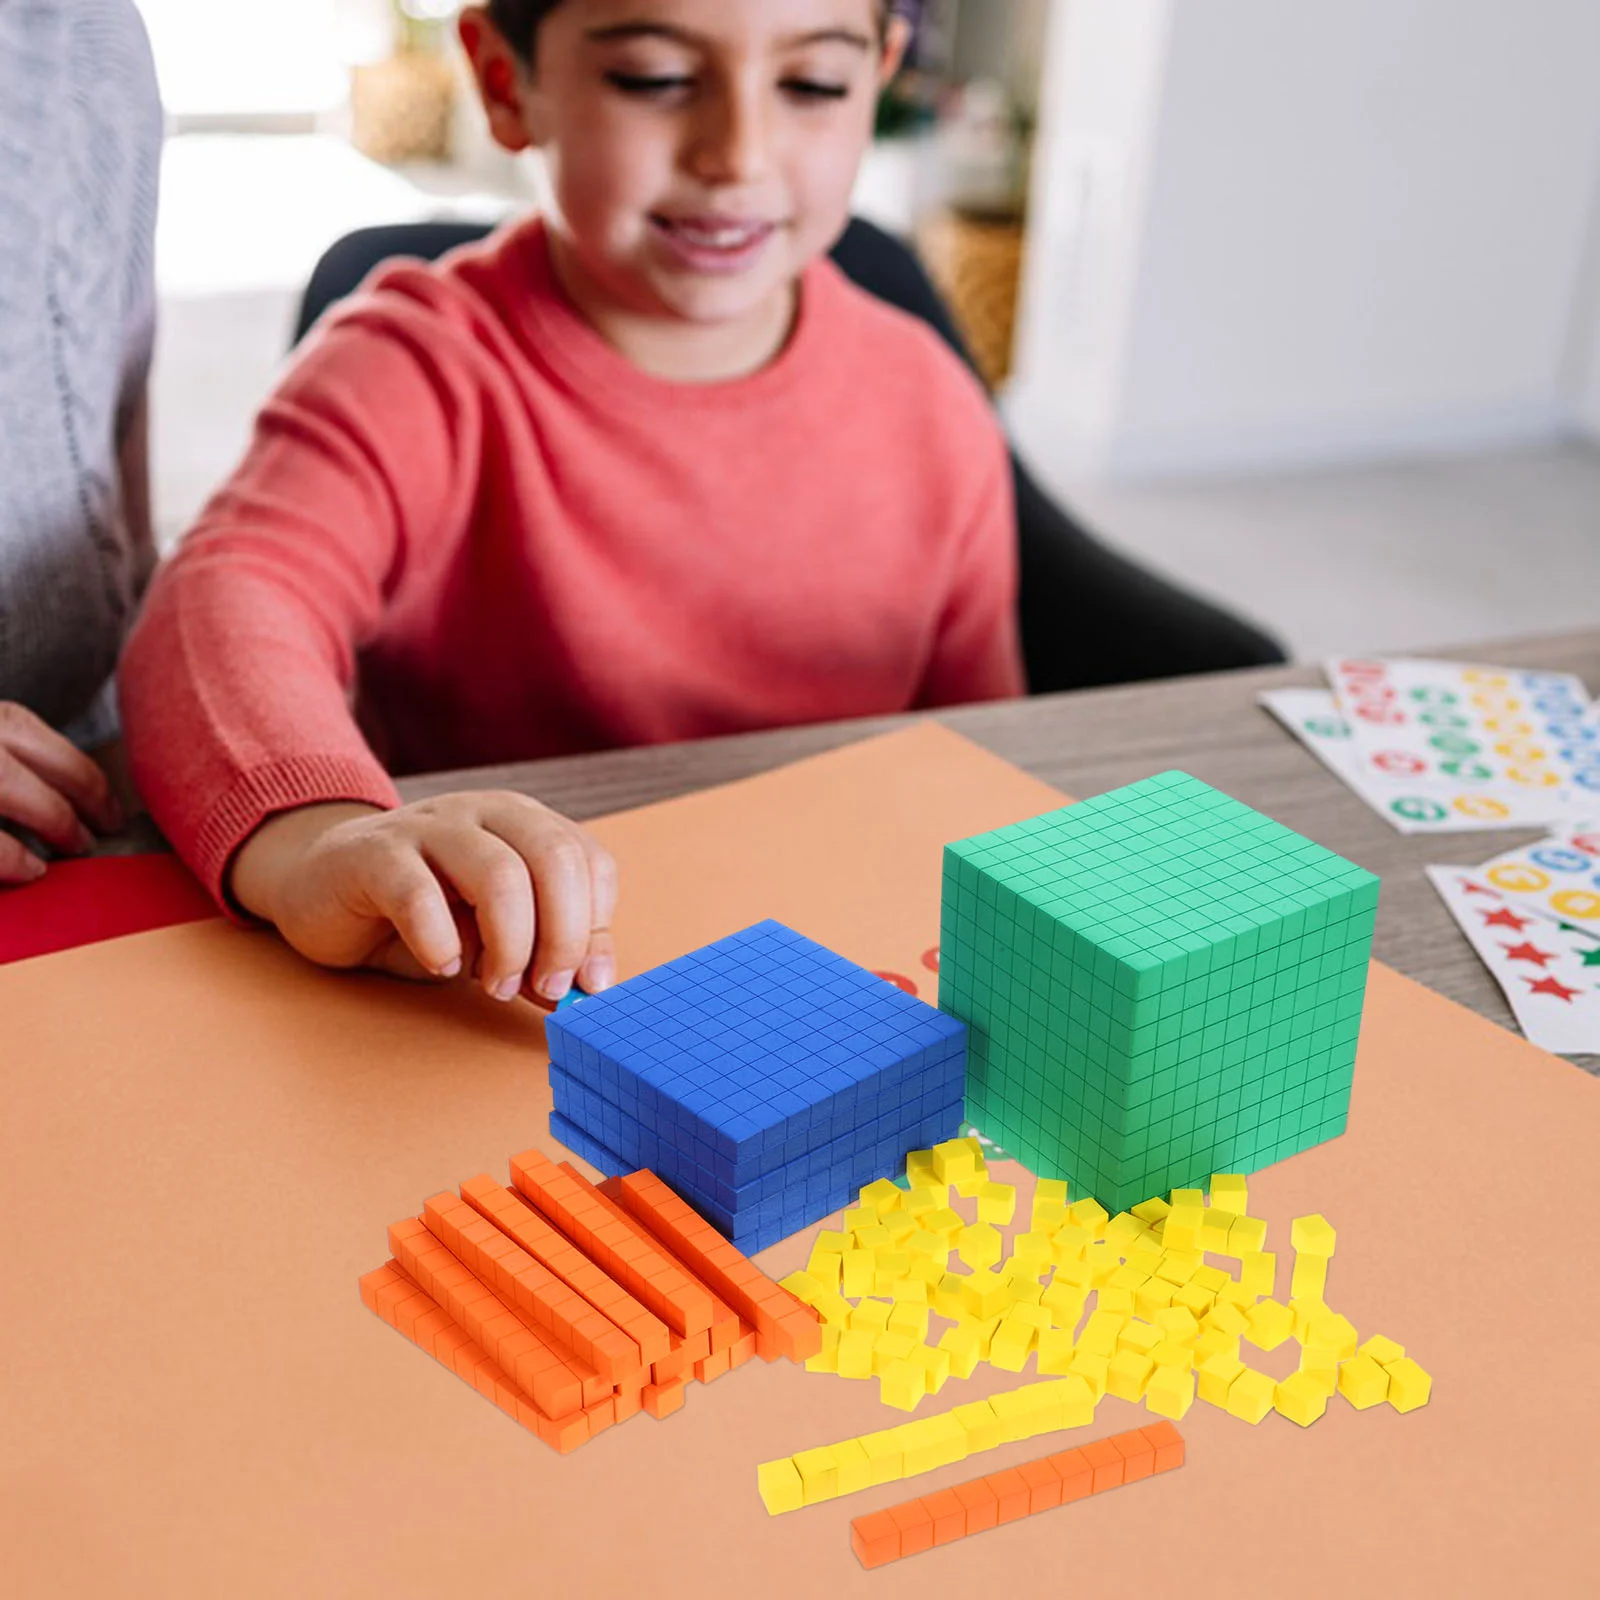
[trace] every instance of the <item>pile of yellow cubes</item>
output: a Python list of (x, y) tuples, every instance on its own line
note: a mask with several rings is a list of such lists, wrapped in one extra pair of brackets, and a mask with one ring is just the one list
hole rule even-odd
[[(782, 1283), (822, 1317), (823, 1346), (807, 1369), (862, 1380), (877, 1377), (883, 1402), (907, 1412), (983, 1362), (1016, 1374), (1033, 1358), (1038, 1378), (1080, 1377), (1097, 1401), (1108, 1393), (1180, 1420), (1197, 1397), (1255, 1425), (1273, 1409), (1304, 1427), (1318, 1419), (1336, 1392), (1360, 1410), (1385, 1402), (1402, 1413), (1427, 1403), (1432, 1379), (1397, 1343), (1378, 1335), (1361, 1343), (1355, 1327), (1325, 1303), (1327, 1270), (1337, 1242), (1334, 1229), (1319, 1215), (1292, 1223), (1293, 1263), (1287, 1302), (1274, 1298), (1279, 1272), (1264, 1221), (1248, 1216), (1245, 1178), (1218, 1174), (1206, 1192), (1180, 1189), (1112, 1217), (1091, 1197), (1069, 1203), (1065, 1182), (1038, 1180), (1027, 1230), (1004, 1234), (1014, 1221), (1016, 1190), (991, 1180), (978, 1139), (964, 1137), (907, 1157), (908, 1188), (883, 1179), (866, 1186), (838, 1229), (820, 1233), (806, 1268)], [(1242, 1341), (1268, 1352), (1292, 1337), (1301, 1346), (1297, 1369), (1280, 1381), (1245, 1364)], [(974, 1205), (971, 1221), (956, 1200)], [(932, 1319), (948, 1323), (934, 1338)]]

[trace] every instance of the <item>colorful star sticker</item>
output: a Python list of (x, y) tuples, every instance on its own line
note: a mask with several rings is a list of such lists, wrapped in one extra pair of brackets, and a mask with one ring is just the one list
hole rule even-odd
[(1583, 951), (1579, 955), (1585, 967), (1600, 966), (1600, 944)]
[(1520, 932), (1530, 925), (1532, 918), (1520, 916), (1508, 907), (1502, 907), (1492, 911), (1480, 911), (1486, 925), (1505, 927)]
[(1552, 977), (1545, 977), (1535, 980), (1525, 976), (1525, 981), (1529, 982), (1531, 993), (1552, 995), (1569, 1003), (1582, 992), (1564, 985)]
[(1531, 962), (1542, 969), (1551, 961), (1556, 959), (1556, 953), (1541, 951), (1528, 940), (1518, 945), (1501, 945), (1509, 959)]
[(1464, 879), (1461, 882), (1464, 893), (1485, 895), (1493, 897), (1498, 897), (1497, 891)]

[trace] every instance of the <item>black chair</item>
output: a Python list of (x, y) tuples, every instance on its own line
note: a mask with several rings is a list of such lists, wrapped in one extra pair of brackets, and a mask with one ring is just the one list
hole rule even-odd
[[(1180, 589), (1102, 545), (1047, 495), (1012, 451), (1020, 557), (1020, 625), (1029, 687), (1039, 693), (1278, 664), (1286, 659), (1281, 646), (1254, 626)], [(353, 291), (374, 267), (395, 256), (433, 260), (456, 246), (476, 241), (490, 230), (481, 224), (434, 222), (362, 229), (337, 241), (319, 261), (304, 294), (294, 335), (297, 344), (327, 308)], [(860, 287), (929, 323), (971, 368), (974, 364), (951, 317), (913, 252), (900, 240), (862, 219), (853, 219), (832, 253), (836, 264)]]

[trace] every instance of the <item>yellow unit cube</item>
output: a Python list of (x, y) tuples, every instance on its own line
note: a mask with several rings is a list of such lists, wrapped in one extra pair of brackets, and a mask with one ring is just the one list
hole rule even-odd
[(1185, 1307), (1174, 1305), (1155, 1314), (1151, 1320), (1166, 1338), (1181, 1344), (1189, 1344), (1197, 1337), (1199, 1330), (1198, 1319)]
[(1228, 1254), (1231, 1228), (1234, 1217), (1229, 1213), (1212, 1209), (1206, 1209), (1199, 1239), (1203, 1250), (1219, 1254)]
[(1150, 1274), (1142, 1271), (1136, 1266), (1125, 1264), (1117, 1269), (1107, 1281), (1106, 1287), (1121, 1288), (1134, 1292), (1149, 1278)]
[(1088, 1228), (1069, 1220), (1053, 1231), (1052, 1238), (1053, 1259), (1058, 1267), (1083, 1260), (1086, 1249), (1094, 1240), (1091, 1232)]
[(993, 1365), (1009, 1372), (1020, 1372), (1032, 1351), (1037, 1331), (1029, 1324), (1007, 1315), (990, 1340), (989, 1362)]
[(980, 1357), (980, 1338), (976, 1327), (972, 1323), (960, 1322), (956, 1326), (946, 1329), (940, 1336), (938, 1348), (944, 1351), (948, 1357), (951, 1374), (962, 1379), (969, 1378), (977, 1367)]
[(792, 1459), (801, 1480), (804, 1505), (816, 1504), (836, 1497), (838, 1492), (838, 1471), (831, 1447), (820, 1447), (796, 1453)]
[(1107, 1365), (1107, 1392), (1118, 1398), (1137, 1403), (1143, 1396), (1148, 1380), (1156, 1367), (1148, 1354), (1133, 1348), (1119, 1349)]
[(906, 1159), (906, 1174), (909, 1186), (914, 1189), (921, 1183), (931, 1183), (936, 1181), (933, 1152), (929, 1149), (909, 1152)]
[(817, 1352), (805, 1360), (805, 1369), (812, 1372), (837, 1373), (837, 1356), (841, 1330), (833, 1324), (823, 1324), (820, 1330), (821, 1344)]
[(1000, 1315), (1012, 1301), (1005, 1280), (989, 1270), (977, 1270), (962, 1280), (963, 1301), (969, 1313), (976, 1317), (987, 1318)]
[(1173, 1210), (1183, 1207), (1203, 1208), (1205, 1203), (1205, 1191), (1198, 1188), (1175, 1188), (1170, 1191), (1170, 1202)]
[(1004, 1442), (1004, 1432), (1000, 1421), (987, 1401), (978, 1401), (955, 1406), (950, 1414), (965, 1431), (967, 1455), (972, 1455), (994, 1448)]
[(971, 1146), (965, 1140), (955, 1139), (935, 1145), (931, 1153), (935, 1175), (942, 1182), (952, 1184), (977, 1175), (977, 1159)]
[(960, 1213), (947, 1205), (922, 1219), (925, 1229), (939, 1235), (949, 1247), (955, 1236), (967, 1225)]
[(893, 1308), (888, 1302), (877, 1299), (863, 1299), (852, 1310), (848, 1326), (851, 1330), (862, 1329), (869, 1330), (876, 1335), (886, 1331), (889, 1326)]
[(862, 1436), (859, 1441), (868, 1457), (871, 1486), (875, 1486), (899, 1480), (903, 1475), (903, 1449), (896, 1436), (896, 1430), (885, 1430)]
[(898, 1305), (903, 1303), (926, 1309), (929, 1300), (930, 1286), (925, 1276), (917, 1271), (915, 1263), (904, 1277), (892, 1281), (889, 1298)]
[(1170, 1306), (1176, 1290), (1174, 1285), (1159, 1277), (1152, 1277), (1134, 1293), (1135, 1310), (1142, 1318), (1151, 1319), (1159, 1311)]
[(868, 1250), (877, 1255), (889, 1250), (893, 1244), (892, 1236), (888, 1228), (879, 1223), (855, 1229), (855, 1247)]
[(947, 1241), (938, 1234), (925, 1228), (918, 1228), (905, 1242), (905, 1248), (914, 1266), (919, 1258), (938, 1261), (942, 1272), (948, 1261), (949, 1247)]
[(1012, 1222), (1016, 1204), (1016, 1191), (1014, 1186), (990, 1181), (979, 1189), (977, 1199), (978, 1216), (981, 1222), (1006, 1226)]
[(1294, 1315), (1290, 1308), (1272, 1300), (1264, 1300), (1251, 1309), (1247, 1316), (1247, 1326), (1243, 1336), (1263, 1351), (1271, 1351), (1283, 1343), (1294, 1331)]
[(904, 1192), (888, 1178), (880, 1178), (867, 1185), (860, 1191), (859, 1200), (861, 1205), (870, 1206), (878, 1217), (901, 1207)]
[(1237, 1304), (1219, 1300), (1203, 1319), (1203, 1329), (1216, 1329), (1235, 1337), (1243, 1335), (1248, 1326), (1248, 1315)]
[(948, 1268), (948, 1252), (942, 1251), (934, 1256), (916, 1256), (912, 1258), (908, 1276), (921, 1281), (924, 1285), (926, 1290), (931, 1291), (944, 1277)]
[(913, 1351), (911, 1359), (923, 1368), (925, 1391), (931, 1395), (939, 1394), (952, 1373), (952, 1363), (948, 1352), (938, 1348), (931, 1348), (924, 1344)]
[(1053, 1263), (1053, 1241), (1047, 1233), (1027, 1232), (1015, 1236), (1012, 1243), (1011, 1259), (1031, 1272), (1040, 1275), (1049, 1270)]
[(1397, 1412), (1408, 1412), (1426, 1404), (1431, 1396), (1431, 1376), (1411, 1357), (1402, 1357), (1388, 1364), (1385, 1369), (1389, 1379), (1388, 1402)]
[(1094, 1354), (1109, 1357), (1115, 1353), (1117, 1346), (1117, 1337), (1127, 1318), (1106, 1310), (1096, 1310), (1089, 1317), (1077, 1342), (1080, 1348)]
[(818, 1297), (826, 1291), (827, 1286), (807, 1270), (796, 1270), (780, 1280), (780, 1286), (807, 1305), (814, 1305)]
[(1312, 1375), (1297, 1371), (1277, 1384), (1274, 1393), (1274, 1408), (1281, 1414), (1302, 1427), (1310, 1426), (1325, 1413), (1328, 1394)]
[(843, 1378), (870, 1378), (872, 1374), (872, 1345), (875, 1337), (870, 1328), (846, 1328), (845, 1333), (838, 1335), (838, 1377)]
[(1174, 1308), (1180, 1307), (1189, 1311), (1197, 1322), (1210, 1311), (1215, 1301), (1215, 1293), (1192, 1281), (1177, 1288), (1173, 1295), (1172, 1304)]
[(911, 1262), (908, 1251), (890, 1248), (874, 1252), (877, 1265), (877, 1293), (881, 1295), (887, 1294), (892, 1283), (909, 1274)]
[(1259, 1251), (1251, 1253), (1241, 1258), (1240, 1284), (1257, 1295), (1270, 1296), (1275, 1292), (1276, 1256), (1274, 1252)]
[(806, 1273), (821, 1289), (838, 1292), (842, 1281), (843, 1255), (839, 1252), (813, 1249), (808, 1261)]
[(1247, 1209), (1248, 1190), (1246, 1177), (1238, 1174), (1213, 1174), (1210, 1180), (1209, 1191), (1210, 1205), (1213, 1209), (1241, 1216)]
[(1182, 1419), (1192, 1404), (1195, 1396), (1195, 1381), (1192, 1373), (1175, 1367), (1158, 1365), (1148, 1378), (1143, 1399), (1147, 1409), (1175, 1421)]
[(1189, 1281), (1193, 1284), (1209, 1291), (1214, 1295), (1219, 1293), (1226, 1286), (1233, 1281), (1225, 1270), (1208, 1264), (1196, 1268)]
[(1074, 1342), (1070, 1331), (1056, 1328), (1048, 1328), (1038, 1332), (1036, 1369), (1040, 1376), (1060, 1376), (1069, 1373), (1074, 1352)]
[(1069, 1366), (1069, 1374), (1082, 1378), (1089, 1386), (1097, 1402), (1105, 1394), (1108, 1382), (1110, 1359), (1078, 1348), (1074, 1353)]
[(1205, 1218), (1205, 1210), (1199, 1205), (1176, 1204), (1165, 1220), (1163, 1243), (1170, 1250), (1185, 1252), (1199, 1252), (1202, 1247), (1202, 1234)]
[(1082, 1290), (1087, 1293), (1092, 1285), (1093, 1271), (1086, 1260), (1078, 1260), (1064, 1265), (1058, 1264), (1054, 1272), (1053, 1283)]
[(1329, 1309), (1320, 1298), (1297, 1298), (1290, 1299), (1289, 1308), (1293, 1316), (1293, 1335), (1297, 1340), (1304, 1341), (1311, 1325), (1316, 1318), (1328, 1314)]
[(1001, 1316), (997, 1315), (992, 1317), (970, 1319), (978, 1334), (980, 1342), (980, 1359), (985, 1362), (989, 1360), (993, 1336), (1003, 1320)]
[(1246, 1369), (1236, 1355), (1227, 1351), (1219, 1351), (1198, 1366), (1196, 1373), (1198, 1398), (1208, 1403), (1226, 1409), (1230, 1387)]
[[(926, 1339), (929, 1325), (929, 1309), (925, 1303), (919, 1304), (907, 1301), (896, 1304), (889, 1315), (888, 1330), (907, 1336), (918, 1344)], [(918, 1289), (925, 1287), (919, 1283)]]
[(1250, 1309), (1256, 1304), (1259, 1296), (1238, 1282), (1231, 1281), (1218, 1290), (1217, 1304), (1235, 1307), (1247, 1314)]
[(1108, 1284), (1100, 1287), (1097, 1291), (1097, 1309), (1118, 1314), (1122, 1316), (1131, 1316), (1135, 1309), (1135, 1297), (1133, 1291)]
[(1109, 1219), (1104, 1230), (1104, 1237), (1107, 1242), (1114, 1244), (1122, 1251), (1146, 1231), (1146, 1224), (1128, 1212), (1122, 1212)]
[(1360, 1338), (1353, 1324), (1341, 1314), (1329, 1312), (1311, 1319), (1307, 1327), (1303, 1341), (1309, 1346), (1330, 1351), (1340, 1360), (1348, 1359), (1357, 1354)]
[(1259, 1424), (1273, 1408), (1276, 1385), (1269, 1375), (1247, 1368), (1234, 1378), (1229, 1387), (1225, 1407), (1229, 1414), (1253, 1425)]
[(1379, 1363), (1368, 1355), (1359, 1354), (1354, 1358), (1344, 1361), (1338, 1370), (1337, 1390), (1359, 1411), (1379, 1404), (1387, 1399), (1389, 1390), (1389, 1375)]
[(1003, 1443), (1017, 1442), (1032, 1436), (1035, 1426), (1035, 1407), (1030, 1397), (1020, 1388), (995, 1395), (990, 1398), (989, 1404), (1000, 1424)]
[(879, 1219), (877, 1211), (873, 1208), (866, 1206), (858, 1206), (846, 1210), (843, 1215), (842, 1230), (847, 1233), (853, 1233), (860, 1228), (878, 1225)]
[(1057, 1278), (1050, 1286), (1042, 1291), (1040, 1303), (1050, 1311), (1053, 1326), (1069, 1329), (1075, 1328), (1082, 1315), (1087, 1298), (1087, 1292), (1084, 1288), (1066, 1283)]
[(1121, 1258), (1115, 1246), (1102, 1241), (1092, 1243), (1085, 1249), (1084, 1260), (1090, 1271), (1092, 1285), (1097, 1288), (1108, 1282), (1110, 1278), (1122, 1265)]
[(891, 1243), (902, 1250), (911, 1236), (919, 1230), (918, 1220), (902, 1210), (886, 1214), (883, 1225), (889, 1230)]
[(1291, 1225), (1291, 1244), (1296, 1253), (1301, 1255), (1328, 1258), (1335, 1253), (1336, 1231), (1319, 1213), (1294, 1219)]
[(1147, 1226), (1163, 1221), (1171, 1209), (1169, 1204), (1164, 1198), (1154, 1197), (1131, 1207), (1131, 1214), (1143, 1221)]
[(826, 1251), (841, 1254), (853, 1246), (849, 1233), (840, 1230), (824, 1229), (819, 1232), (813, 1246), (813, 1251)]
[(1043, 1290), (1038, 1279), (1015, 1271), (1005, 1272), (1003, 1266), (1002, 1270), (1012, 1304), (1025, 1304), (1038, 1305), (1042, 1302)]
[(1203, 1262), (1203, 1258), (1193, 1252), (1181, 1251), (1169, 1251), (1164, 1254), (1153, 1275), (1167, 1282), (1175, 1289), (1188, 1283)]
[(873, 1347), (873, 1375), (881, 1378), (895, 1361), (909, 1360), (916, 1347), (916, 1342), (906, 1335), (895, 1332), (886, 1332), (875, 1336)]
[(963, 1263), (976, 1271), (993, 1266), (1000, 1261), (1003, 1253), (1003, 1239), (998, 1230), (987, 1222), (981, 1221), (961, 1229), (954, 1239), (954, 1247)]
[(906, 1411), (913, 1411), (925, 1394), (924, 1374), (920, 1366), (908, 1359), (902, 1358), (888, 1362), (880, 1377), (880, 1398), (884, 1404)]
[(1232, 1217), (1228, 1233), (1227, 1249), (1221, 1252), (1238, 1258), (1264, 1250), (1267, 1234), (1267, 1226), (1264, 1220), (1244, 1215)]
[(903, 1451), (905, 1477), (911, 1477), (935, 1469), (946, 1462), (948, 1451), (937, 1429), (932, 1426), (936, 1419), (928, 1418), (913, 1424), (902, 1425), (898, 1430)]
[(928, 1183), (915, 1184), (910, 1190), (903, 1204), (904, 1211), (921, 1226), (925, 1226), (927, 1217), (948, 1206), (948, 1189), (947, 1185)]
[(1302, 1348), (1297, 1367), (1297, 1374), (1316, 1386), (1326, 1396), (1330, 1396), (1337, 1390), (1339, 1362), (1337, 1357), (1330, 1351), (1313, 1348)]
[(853, 1307), (839, 1294), (832, 1291), (823, 1291), (813, 1303), (813, 1307), (825, 1321), (836, 1325), (842, 1329), (848, 1326)]
[(864, 1447), (859, 1439), (852, 1439), (831, 1447), (837, 1470), (837, 1492), (840, 1497), (861, 1491), (872, 1485), (871, 1464)]
[(1162, 1341), (1162, 1331), (1148, 1322), (1129, 1319), (1119, 1330), (1117, 1340), (1117, 1350), (1133, 1350), (1146, 1355)]
[(1041, 1179), (1036, 1182), (1031, 1204), (1030, 1225), (1034, 1231), (1052, 1231), (1065, 1220), (1067, 1208), (1067, 1186), (1064, 1180)]
[(1032, 1327), (1039, 1334), (1052, 1326), (1051, 1311), (1040, 1303), (1020, 1301), (1011, 1306), (1005, 1314), (1007, 1318), (1013, 1318)]
[(1061, 1409), (1059, 1427), (1067, 1429), (1089, 1425), (1093, 1421), (1098, 1396), (1094, 1389), (1081, 1375), (1069, 1373), (1067, 1376), (1050, 1381), (1049, 1387), (1060, 1403)]
[(1109, 1214), (1101, 1204), (1092, 1197), (1085, 1197), (1070, 1205), (1068, 1209), (1068, 1216), (1071, 1221), (1088, 1229), (1093, 1237), (1098, 1237), (1101, 1230), (1109, 1219)]
[(1239, 1348), (1238, 1336), (1229, 1334), (1222, 1330), (1214, 1328), (1204, 1328), (1193, 1343), (1194, 1362), (1197, 1369), (1213, 1356), (1222, 1351), (1237, 1356)]
[(1300, 1254), (1296, 1256), (1292, 1273), (1290, 1295), (1291, 1300), (1320, 1300), (1325, 1298), (1328, 1261), (1326, 1257)]
[(1191, 1371), (1194, 1364), (1194, 1351), (1192, 1345), (1164, 1339), (1150, 1351), (1152, 1361), (1159, 1367), (1172, 1367), (1185, 1372)]
[(962, 1294), (963, 1276), (947, 1271), (933, 1290), (931, 1301), (934, 1311), (939, 1315), (954, 1321), (964, 1313), (964, 1302)]
[(873, 1252), (861, 1249), (850, 1249), (843, 1257), (842, 1292), (848, 1298), (855, 1299), (872, 1295), (876, 1286), (877, 1262)]
[(1396, 1342), (1381, 1335), (1374, 1335), (1360, 1345), (1358, 1353), (1369, 1356), (1381, 1366), (1385, 1366), (1404, 1357), (1406, 1348)]
[(776, 1515), (798, 1509), (804, 1504), (803, 1482), (791, 1457), (758, 1465), (758, 1490), (769, 1515)]

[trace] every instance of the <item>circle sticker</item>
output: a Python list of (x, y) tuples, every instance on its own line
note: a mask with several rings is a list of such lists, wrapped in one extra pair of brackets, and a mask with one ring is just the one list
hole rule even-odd
[(1553, 872), (1587, 872), (1590, 864), (1588, 857), (1579, 851), (1552, 846), (1543, 846), (1530, 851), (1530, 860), (1540, 867)]
[(1479, 820), (1494, 821), (1503, 820), (1511, 815), (1510, 807), (1501, 801), (1487, 796), (1459, 796), (1452, 803), (1453, 807), (1463, 815)]
[(1572, 836), (1570, 843), (1574, 848), (1595, 856), (1600, 856), (1600, 834), (1594, 833), (1583, 833)]
[(1471, 696), (1472, 704), (1487, 712), (1507, 713), (1521, 710), (1523, 706), (1522, 699), (1510, 694), (1491, 691), (1479, 691)]
[(1381, 771), (1392, 776), (1418, 776), (1427, 770), (1427, 762), (1406, 751), (1379, 751), (1372, 758), (1372, 764)]
[(1410, 821), (1433, 823), (1444, 820), (1447, 815), (1445, 807), (1437, 802), (1430, 799), (1418, 797), (1403, 797), (1392, 802), (1391, 809), (1398, 815)]
[(1488, 716), (1483, 719), (1483, 726), (1489, 733), (1511, 737), (1523, 738), (1532, 736), (1535, 731), (1534, 724), (1526, 719), (1511, 717)]
[(1474, 755), (1480, 752), (1482, 746), (1477, 742), (1458, 733), (1448, 732), (1433, 735), (1428, 739), (1429, 746), (1446, 754), (1459, 757)]
[(1464, 782), (1487, 781), (1494, 777), (1494, 770), (1484, 763), (1467, 759), (1452, 759), (1440, 763), (1441, 770), (1450, 776)]
[(1504, 739), (1494, 745), (1494, 752), (1506, 759), (1536, 764), (1548, 762), (1548, 752), (1542, 747), (1532, 741), (1519, 739)]
[(1600, 791), (1600, 767), (1590, 767), (1574, 774), (1572, 781), (1577, 785), (1586, 789)]
[(1353, 736), (1353, 731), (1342, 718), (1326, 717), (1313, 717), (1305, 721), (1303, 725), (1305, 731), (1315, 737), (1327, 739), (1348, 738)]
[(1600, 893), (1586, 890), (1562, 890), (1550, 895), (1551, 906), (1563, 915), (1586, 920), (1600, 918)]
[(873, 974), (877, 977), (890, 983), (902, 991), (914, 997), (919, 993), (913, 981), (901, 975), (886, 971), (880, 971)]
[(933, 972), (938, 973), (940, 964), (940, 948), (936, 945), (923, 953), (920, 959), (923, 966)]
[(1354, 715), (1366, 722), (1392, 726), (1402, 724), (1405, 719), (1404, 713), (1394, 706), (1357, 704), (1354, 709)]
[(1458, 704), (1459, 696), (1453, 691), (1434, 685), (1416, 685), (1409, 692), (1410, 698), (1418, 704), (1434, 707), (1449, 707)]
[(1497, 887), (1512, 893), (1533, 893), (1547, 888), (1551, 881), (1548, 874), (1534, 867), (1516, 863), (1505, 863), (1491, 868), (1486, 874), (1490, 882)]
[(1581, 713), (1582, 707), (1569, 696), (1561, 695), (1544, 694), (1534, 697), (1534, 707), (1548, 717), (1568, 716)]
[(1446, 709), (1429, 709), (1418, 713), (1417, 720), (1426, 726), (1443, 730), (1457, 730), (1472, 727), (1472, 719), (1463, 713)]
[(1558, 719), (1550, 721), (1545, 728), (1550, 737), (1571, 745), (1600, 743), (1600, 726), (1581, 720)]
[(1508, 674), (1482, 668), (1470, 667), (1463, 669), (1461, 675), (1464, 681), (1476, 685), (1500, 688), (1509, 687), (1510, 681)]
[(1560, 786), (1561, 777), (1552, 769), (1541, 767), (1527, 767), (1515, 766), (1507, 769), (1505, 775), (1509, 781), (1537, 788), (1548, 788)]

